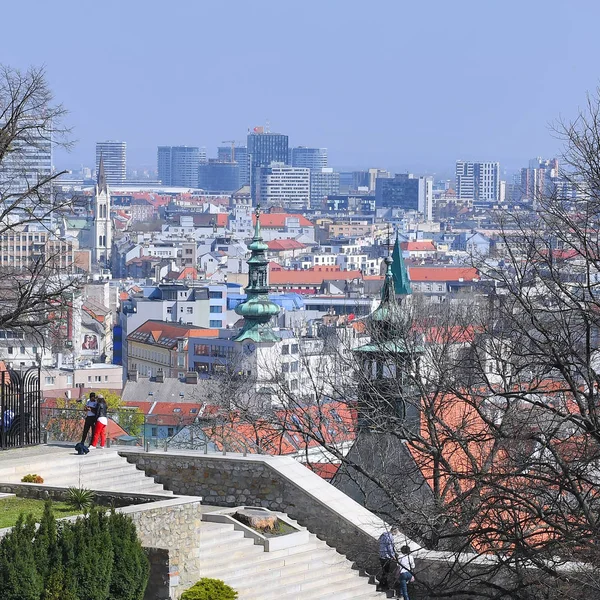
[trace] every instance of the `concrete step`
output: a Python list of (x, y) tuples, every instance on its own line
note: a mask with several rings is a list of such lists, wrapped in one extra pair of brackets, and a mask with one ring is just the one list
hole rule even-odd
[(376, 587), (368, 583), (368, 578), (362, 577), (345, 557), (311, 534), (308, 543), (273, 552), (264, 552), (262, 546), (254, 544), (252, 539), (243, 537), (243, 532), (234, 530), (233, 525), (212, 523), (203, 521), (204, 530), (201, 535), (200, 547), (201, 575), (221, 579), (238, 591), (240, 600), (342, 600), (376, 598), (385, 598), (385, 594), (376, 592)]

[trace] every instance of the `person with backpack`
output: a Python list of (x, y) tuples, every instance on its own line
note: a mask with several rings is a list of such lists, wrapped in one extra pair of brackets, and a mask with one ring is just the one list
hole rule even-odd
[(392, 586), (392, 574), (394, 570), (396, 557), (396, 552), (394, 544), (394, 537), (399, 531), (397, 526), (393, 525), (390, 530), (382, 533), (378, 540), (379, 546), (379, 557), (381, 568), (381, 574), (379, 580), (378, 591), (385, 591)]
[(81, 444), (85, 445), (88, 435), (90, 431), (93, 438), (93, 433), (94, 427), (96, 420), (95, 410), (97, 405), (96, 396), (95, 392), (90, 392), (88, 399), (86, 403), (86, 416), (82, 435), (81, 440)]
[(101, 445), (100, 448), (104, 449), (106, 442), (108, 420), (107, 415), (107, 405), (103, 395), (97, 395), (97, 404), (95, 408), (95, 418), (96, 418), (92, 443), (89, 447), (91, 449), (95, 449), (99, 440)]

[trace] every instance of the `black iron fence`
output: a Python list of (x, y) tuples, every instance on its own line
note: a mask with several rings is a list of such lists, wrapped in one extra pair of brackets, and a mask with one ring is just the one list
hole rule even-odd
[(40, 369), (35, 367), (25, 371), (8, 370), (0, 373), (0, 449), (6, 449), (40, 444), (42, 440), (40, 410), (41, 399), (40, 384)]

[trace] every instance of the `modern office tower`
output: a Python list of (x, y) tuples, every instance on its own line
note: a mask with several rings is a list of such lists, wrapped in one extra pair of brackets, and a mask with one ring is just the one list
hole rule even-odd
[(217, 159), (221, 162), (228, 162), (230, 163), (235, 161), (238, 164), (240, 176), (240, 186), (246, 185), (250, 184), (247, 146), (236, 146), (232, 148), (232, 146), (218, 146)]
[(126, 180), (126, 143), (117, 141), (96, 142), (96, 173), (98, 173), (101, 155), (103, 158), (106, 180), (109, 185), (118, 185), (123, 184)]
[(432, 220), (433, 190), (433, 182), (431, 177), (416, 177), (411, 174), (396, 174), (394, 178), (378, 178), (376, 181), (376, 208), (398, 208), (409, 211), (417, 211), (423, 214), (424, 220)]
[(559, 172), (558, 159), (544, 160), (538, 157), (529, 161), (528, 167), (521, 169), (520, 178), (520, 185), (517, 191), (518, 196), (517, 200), (532, 200), (539, 199), (552, 193), (553, 189), (553, 183), (559, 176)]
[(480, 162), (456, 161), (456, 193), (458, 198), (463, 199), (471, 199), (477, 202), (496, 202), (500, 201), (500, 167), (499, 162)]
[(157, 156), (158, 178), (162, 181), (163, 185), (190, 188), (196, 188), (198, 185), (198, 170), (201, 163), (202, 152), (198, 147), (184, 146), (159, 146)]
[(256, 188), (256, 201), (267, 206), (281, 206), (287, 210), (300, 211), (310, 208), (310, 169), (289, 166), (282, 163), (273, 163), (268, 167), (257, 167), (256, 172), (257, 183)]
[(256, 189), (258, 185), (257, 169), (264, 167), (268, 167), (273, 163), (281, 163), (287, 166), (289, 158), (288, 135), (273, 133), (265, 133), (262, 127), (256, 127), (254, 131), (249, 133), (247, 137), (247, 146), (250, 184), (254, 200), (256, 197)]
[[(11, 152), (4, 157), (0, 166), (0, 185), (3, 191), (13, 194), (25, 194), (36, 187), (38, 183), (51, 176), (52, 172), (52, 146), (51, 133), (47, 131), (39, 131), (33, 126), (28, 133), (28, 139), (20, 139), (11, 144)], [(43, 194), (48, 195), (52, 193), (52, 186), (49, 182), (39, 190)], [(23, 209), (25, 202), (21, 202)], [(34, 204), (40, 204), (34, 200)]]
[(225, 162), (213, 159), (209, 159), (208, 163), (199, 165), (198, 180), (198, 186), (206, 191), (215, 192), (234, 192), (240, 189), (240, 170), (239, 165), (235, 162)]
[(369, 182), (368, 184), (370, 192), (375, 192), (377, 179), (382, 178), (391, 178), (391, 173), (385, 170), (376, 168), (372, 168), (368, 170)]
[(361, 188), (369, 188), (369, 171), (351, 171), (349, 172), (340, 172), (340, 194), (356, 193)]
[(340, 192), (340, 174), (334, 171), (333, 168), (323, 168), (319, 169), (311, 169), (310, 174), (310, 204), (312, 208), (316, 208), (321, 207), (326, 199), (328, 195), (338, 195)]
[(312, 148), (301, 146), (292, 148), (291, 147), (290, 156), (290, 162), (291, 166), (313, 169), (319, 169), (326, 168), (328, 165), (327, 148)]

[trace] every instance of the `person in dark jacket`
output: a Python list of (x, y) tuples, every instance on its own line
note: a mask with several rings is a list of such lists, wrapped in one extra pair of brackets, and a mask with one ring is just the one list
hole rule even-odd
[(93, 433), (94, 427), (96, 420), (95, 410), (97, 405), (96, 396), (95, 392), (90, 392), (89, 397), (86, 403), (86, 416), (82, 435), (81, 440), (81, 444), (85, 444), (90, 430), (93, 438)]
[(94, 450), (100, 440), (100, 448), (104, 449), (106, 442), (108, 420), (107, 417), (107, 405), (103, 395), (97, 395), (97, 404), (95, 410), (96, 421), (94, 427), (94, 432), (92, 442), (89, 448)]

